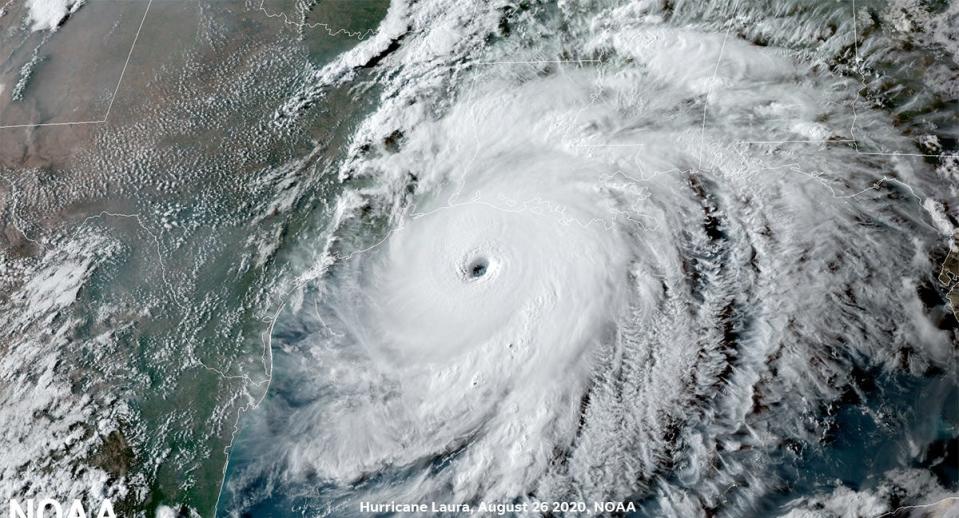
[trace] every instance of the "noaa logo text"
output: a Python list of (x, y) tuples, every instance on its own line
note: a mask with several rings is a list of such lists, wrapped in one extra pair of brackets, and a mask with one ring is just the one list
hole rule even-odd
[(87, 509), (81, 500), (74, 499), (68, 505), (53, 499), (47, 498), (38, 500), (30, 499), (23, 501), (12, 499), (8, 501), (9, 518), (116, 518), (112, 503), (109, 499), (103, 500), (100, 504), (97, 514), (93, 514), (93, 508)]

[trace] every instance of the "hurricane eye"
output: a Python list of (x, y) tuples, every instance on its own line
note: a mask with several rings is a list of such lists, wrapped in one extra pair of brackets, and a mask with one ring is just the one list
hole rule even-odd
[(469, 279), (477, 279), (484, 276), (488, 272), (489, 263), (487, 259), (482, 257), (480, 257), (471, 261), (466, 268), (466, 272)]

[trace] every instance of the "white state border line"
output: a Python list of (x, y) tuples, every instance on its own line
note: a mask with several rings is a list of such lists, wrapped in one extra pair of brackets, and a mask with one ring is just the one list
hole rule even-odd
[(101, 124), (106, 122), (110, 114), (113, 105), (123, 80), (125, 73), (146, 18), (152, 4), (154, 0), (149, 0), (136, 33), (112, 96), (109, 103), (108, 108), (102, 119), (95, 120), (64, 122), (38, 123), (31, 123), (7, 125), (0, 125), (0, 129), (57, 126), (80, 125)]
[(351, 31), (347, 29), (339, 28), (334, 29), (331, 25), (323, 22), (309, 23), (304, 20), (307, 15), (307, 11), (297, 9), (303, 17), (303, 21), (299, 22), (295, 22), (290, 20), (286, 13), (281, 11), (276, 13), (270, 13), (265, 7), (265, 0), (261, 0), (260, 4), (257, 9), (263, 13), (267, 18), (282, 18), (284, 24), (295, 27), (300, 31), (308, 28), (313, 29), (320, 27), (324, 28), (331, 38), (344, 34), (348, 37), (361, 40), (377, 32), (372, 28), (365, 31)]
[(955, 501), (959, 500), (959, 497), (949, 496), (932, 503), (925, 504), (902, 506), (877, 516), (876, 518), (881, 518), (896, 514), (900, 511), (911, 509), (922, 509), (930, 507), (934, 507), (949, 501)]
[[(861, 98), (857, 89), (855, 97), (852, 103), (853, 119), (849, 129), (852, 139), (820, 140), (793, 140), (771, 141), (739, 141), (740, 144), (774, 145), (785, 144), (831, 144), (852, 143), (855, 152), (860, 155), (889, 156), (893, 157), (900, 156), (919, 157), (942, 158), (946, 153), (935, 154), (888, 152), (876, 152), (860, 151), (859, 142), (856, 136), (857, 113), (856, 108)], [(854, 56), (856, 71), (862, 78), (862, 73), (857, 69), (862, 60), (859, 53), (857, 11), (856, 0), (851, 0)], [(861, 84), (865, 85), (864, 80), (860, 79)]]
[(473, 62), (470, 64), (481, 65), (517, 64), (562, 64), (573, 63), (577, 64), (588, 63), (602, 63), (602, 60), (594, 59), (578, 59), (576, 60), (543, 60), (521, 61), (481, 61)]

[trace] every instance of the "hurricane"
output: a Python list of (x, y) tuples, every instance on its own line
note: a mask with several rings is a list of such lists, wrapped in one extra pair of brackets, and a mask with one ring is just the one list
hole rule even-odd
[[(916, 94), (893, 109), (869, 96), (875, 79), (863, 72), (892, 52), (855, 5), (793, 2), (774, 8), (738, 3), (708, 9), (683, 2), (486, 3), (394, 2), (375, 35), (304, 78), (299, 90), (277, 109), (274, 123), (281, 128), (349, 84), (379, 99), (358, 124), (334, 172), (346, 189), (330, 203), (331, 221), (325, 234), (297, 244), (318, 252), (274, 313), (268, 339), (272, 375), (266, 396), (241, 422), (221, 496), (220, 511), (350, 515), (360, 502), (518, 503), (536, 501), (632, 502), (643, 516), (804, 516), (803, 509), (859, 509), (879, 515), (905, 494), (931, 501), (949, 492), (918, 460), (938, 438), (956, 390), (956, 333), (937, 269), (956, 227), (956, 162), (926, 156), (937, 140), (923, 137), (920, 119), (948, 118), (940, 102)], [(909, 70), (886, 70), (883, 80), (906, 83)]]

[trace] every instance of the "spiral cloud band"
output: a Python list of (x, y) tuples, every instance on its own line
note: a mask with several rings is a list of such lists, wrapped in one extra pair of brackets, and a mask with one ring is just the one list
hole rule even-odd
[[(837, 426), (844, 408), (860, 408), (889, 449), (931, 441), (926, 431), (897, 435), (905, 424), (872, 405), (869, 385), (954, 369), (955, 339), (927, 292), (935, 269), (930, 252), (944, 244), (950, 217), (940, 209), (955, 193), (912, 149), (888, 115), (861, 102), (858, 83), (776, 46), (758, 46), (733, 31), (671, 22), (646, 2), (573, 16), (562, 8), (551, 17), (519, 16), (520, 34), (486, 46), (490, 32), (504, 33), (492, 9), (450, 3), (394, 4), (378, 35), (320, 72), (283, 111), (289, 117), (305, 100), (356, 76), (355, 66), (376, 56), (375, 75), (385, 85), (380, 104), (359, 127), (340, 175), (357, 187), (340, 199), (321, 272), (300, 287), (280, 315), (273, 333), (274, 374), (270, 395), (249, 419), (223, 493), (236, 509), (280, 501), (325, 513), (354, 512), (358, 501), (520, 502), (526, 500), (634, 501), (650, 515), (693, 516), (710, 510), (729, 516), (780, 508), (799, 487), (836, 499), (819, 482), (851, 475), (827, 468), (821, 458), (848, 432)], [(871, 481), (884, 485), (912, 477), (881, 455)], [(941, 412), (942, 399), (933, 397), (924, 412)], [(948, 383), (923, 390), (949, 392)]]

